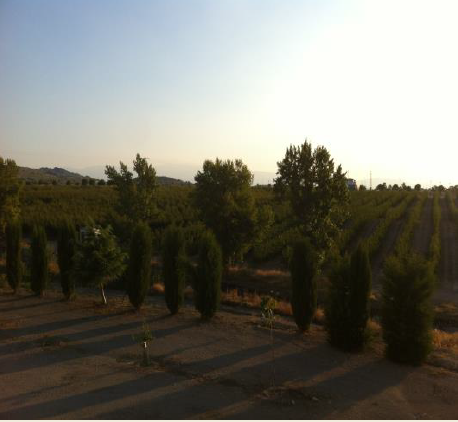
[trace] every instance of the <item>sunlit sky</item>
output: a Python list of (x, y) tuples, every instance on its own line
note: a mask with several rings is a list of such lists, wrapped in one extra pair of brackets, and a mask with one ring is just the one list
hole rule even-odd
[(137, 152), (149, 159), (159, 174), (191, 180), (205, 158), (241, 158), (255, 174), (257, 183), (271, 180), (288, 145), (302, 143), (306, 137), (314, 145), (324, 145), (352, 178), (367, 184), (370, 170), (375, 181), (458, 185), (458, 1), (375, 1), (209, 0), (205, 1), (75, 0), (0, 0), (0, 156), (14, 158), (19, 165), (34, 167), (64, 167), (99, 176), (104, 165), (131, 161)]

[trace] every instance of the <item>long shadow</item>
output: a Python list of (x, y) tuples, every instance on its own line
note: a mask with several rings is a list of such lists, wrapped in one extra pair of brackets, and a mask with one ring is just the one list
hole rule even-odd
[[(84, 357), (99, 355), (103, 354), (134, 345), (135, 343), (132, 337), (132, 333), (112, 337), (73, 345), (69, 343), (68, 347), (63, 347), (54, 351), (50, 350), (48, 354), (42, 355), (41, 359), (26, 359), (9, 361), (7, 367), (0, 368), (0, 374), (10, 374), (28, 370), (42, 368)], [(154, 330), (153, 332), (156, 340), (194, 326), (195, 322), (191, 322), (184, 325)], [(139, 322), (124, 324), (130, 328), (139, 327)], [(79, 337), (81, 340), (85, 340), (84, 331), (80, 333), (75, 333), (75, 337)], [(32, 342), (28, 347), (36, 347), (37, 343)], [(66, 340), (71, 338), (72, 334), (65, 335)], [(119, 325), (112, 329), (119, 330)], [(15, 350), (9, 349), (10, 354)], [(56, 338), (62, 338), (57, 335)]]
[[(11, 292), (12, 293), (6, 293), (0, 296), (0, 304), (12, 302), (16, 302), (22, 300), (29, 299), (32, 297), (30, 296), (18, 296)], [(11, 296), (13, 297), (9, 299), (5, 299), (5, 296)]]
[[(7, 313), (7, 312), (22, 311), (22, 310), (44, 306), (60, 302), (62, 301), (59, 299), (49, 300), (45, 300), (42, 302), (38, 303), (34, 303), (17, 307), (0, 308), (0, 312)], [(29, 297), (33, 299), (33, 296)]]

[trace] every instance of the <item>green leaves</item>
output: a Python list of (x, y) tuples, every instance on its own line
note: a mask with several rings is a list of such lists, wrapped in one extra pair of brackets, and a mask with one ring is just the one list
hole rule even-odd
[(342, 224), (346, 217), (349, 197), (345, 176), (340, 165), (335, 170), (333, 161), (327, 149), (319, 146), (313, 151), (311, 144), (306, 141), (302, 145), (289, 147), (283, 160), (277, 163), (278, 169), (275, 181), (275, 192), (279, 198), (290, 202), (292, 210), (304, 235), (309, 238), (317, 249), (322, 250), (328, 249), (339, 231)]
[(265, 227), (272, 222), (273, 217), (267, 208), (258, 210), (250, 187), (254, 177), (245, 164), (240, 160), (233, 161), (229, 160), (224, 161), (216, 159), (215, 163), (207, 159), (203, 165), (203, 170), (198, 172), (195, 178), (196, 186), (193, 195), (194, 204), (199, 211), (200, 216), (203, 221), (215, 234), (222, 248), (225, 264), (235, 258), (240, 258), (250, 245), (262, 232)]
[(18, 172), (19, 170), (14, 160), (8, 159), (5, 160), (0, 156), (0, 232), (3, 232), (7, 221), (14, 220), (18, 217), (20, 212), (19, 193), (22, 185), (18, 179)]
[(127, 167), (124, 163), (120, 162), (120, 169), (119, 173), (113, 166), (106, 166), (105, 173), (107, 175), (108, 181), (116, 186), (118, 194), (118, 210), (120, 214), (126, 215), (134, 221), (141, 220), (147, 221), (155, 214), (154, 193), (156, 186), (156, 173), (154, 168), (143, 158), (137, 153), (136, 158), (133, 162), (133, 170), (137, 173), (137, 177), (133, 178), (133, 173), (129, 171)]

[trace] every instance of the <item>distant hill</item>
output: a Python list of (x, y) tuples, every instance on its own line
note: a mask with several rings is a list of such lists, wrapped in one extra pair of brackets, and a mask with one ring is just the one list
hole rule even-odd
[[(51, 168), (43, 167), (38, 169), (34, 169), (26, 167), (19, 167), (19, 178), (30, 183), (35, 183), (44, 182), (49, 184), (55, 182), (59, 184), (65, 184), (69, 181), (73, 184), (81, 184), (82, 178), (91, 178), (88, 176), (84, 176), (78, 173), (69, 171), (65, 169), (57, 167)], [(163, 176), (157, 176), (157, 183), (160, 185), (184, 185), (188, 183), (178, 179)]]

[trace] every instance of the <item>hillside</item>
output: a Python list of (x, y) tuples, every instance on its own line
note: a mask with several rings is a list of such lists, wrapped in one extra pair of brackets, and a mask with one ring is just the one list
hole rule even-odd
[[(73, 184), (80, 184), (83, 178), (90, 178), (90, 176), (84, 176), (78, 173), (69, 171), (65, 169), (57, 167), (51, 168), (43, 167), (38, 169), (34, 169), (26, 167), (19, 167), (19, 178), (30, 183), (37, 183), (41, 181), (49, 184), (55, 181), (59, 184), (65, 184), (69, 181)], [(187, 183), (179, 179), (163, 176), (157, 176), (157, 183), (160, 185), (183, 185)]]

